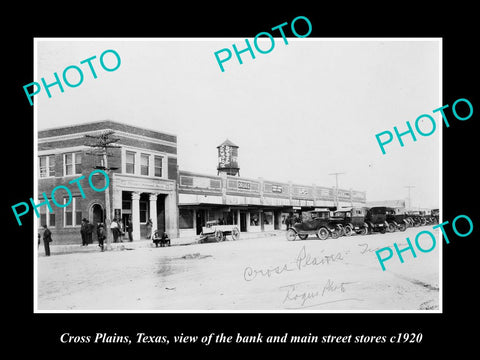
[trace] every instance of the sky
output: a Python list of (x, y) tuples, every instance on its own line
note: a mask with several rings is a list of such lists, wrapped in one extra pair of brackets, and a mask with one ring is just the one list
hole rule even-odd
[[(66, 66), (75, 65), (83, 69), (84, 81), (76, 88), (65, 86), (62, 94), (57, 86), (50, 88), (52, 97), (48, 98), (44, 90), (34, 96), (37, 130), (104, 120), (111, 120), (177, 135), (178, 145), (178, 163), (181, 170), (216, 175), (218, 145), (228, 138), (239, 147), (240, 176), (307, 185), (335, 186), (335, 172), (344, 173), (338, 176), (339, 188), (366, 191), (367, 201), (404, 199), (409, 195), (406, 186), (415, 186), (411, 191), (413, 206), (435, 208), (440, 205), (440, 143), (442, 123), (439, 113), (431, 112), (441, 106), (441, 42), (437, 39), (356, 39), (288, 38), (288, 46), (281, 37), (276, 39), (274, 49), (267, 54), (261, 54), (253, 48), (256, 58), (252, 59), (248, 52), (242, 54), (243, 65), (234, 56), (223, 64), (226, 72), (221, 72), (214, 55), (216, 51), (236, 45), (240, 50), (246, 47), (245, 38), (167, 39), (36, 39), (36, 67), (32, 81), (40, 82), (42, 76), (48, 84), (54, 81), (54, 71), (61, 77)], [(418, 136), (415, 143), (408, 134), (403, 137), (406, 146), (401, 147), (396, 139), (386, 146), (386, 155), (382, 154), (374, 135), (397, 126), (400, 132), (407, 130), (407, 120), (414, 126), (415, 120), (422, 114), (429, 114), (436, 120), (437, 130), (430, 136)], [(113, 72), (104, 71), (99, 64), (99, 56), (107, 49), (114, 49), (121, 58), (121, 66)], [(87, 65), (79, 62), (95, 55), (93, 63), (98, 77), (94, 80)], [(426, 134), (433, 127), (423, 119), (418, 125)], [(104, 59), (108, 68), (115, 65), (113, 54), (107, 54)], [(259, 42), (260, 49), (269, 49), (269, 39)], [(75, 71), (68, 71), (69, 81), (76, 83)]]

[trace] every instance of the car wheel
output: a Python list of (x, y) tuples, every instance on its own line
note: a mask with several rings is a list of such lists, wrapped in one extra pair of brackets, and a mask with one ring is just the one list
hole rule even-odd
[(343, 229), (336, 228), (335, 230), (331, 232), (331, 235), (332, 239), (337, 239), (342, 235)]
[(346, 225), (343, 230), (343, 234), (346, 236), (351, 236), (353, 234), (353, 230), (351, 226), (352, 225)]
[(286, 237), (288, 241), (294, 241), (297, 235), (297, 234), (294, 229), (289, 228), (291, 229), (288, 229), (286, 233)]
[(308, 234), (300, 234), (298, 235), (301, 240), (306, 240), (308, 238)]
[(406, 231), (406, 227), (407, 227), (405, 223), (401, 223), (399, 226), (399, 230), (403, 232), (404, 231)]
[(317, 231), (317, 237), (321, 240), (326, 240), (328, 238), (329, 234), (328, 228), (322, 227)]
[(384, 228), (383, 226), (380, 230), (381, 235), (382, 234), (385, 234), (386, 232), (385, 226)]
[(388, 232), (395, 232), (396, 227), (395, 226), (393, 223), (389, 223), (388, 226)]

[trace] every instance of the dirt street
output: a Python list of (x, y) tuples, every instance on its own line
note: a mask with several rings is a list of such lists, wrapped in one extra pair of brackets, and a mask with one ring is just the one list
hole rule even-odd
[[(281, 310), (300, 311), (352, 311), (439, 310), (439, 251), (441, 240), (437, 231), (425, 226), (392, 233), (345, 237), (322, 241), (313, 236), (305, 240), (287, 241), (283, 232), (276, 236), (162, 248), (146, 247), (120, 251), (77, 253), (38, 258), (38, 310), (122, 310), (133, 311), (166, 310), (271, 311)], [(431, 230), (437, 238), (437, 246), (429, 254), (418, 251), (415, 259), (410, 252), (402, 252), (405, 261), (402, 265), (396, 255), (385, 263), (386, 271), (382, 271), (374, 250), (397, 242), (401, 250), (406, 246), (406, 236), (414, 243), (415, 235), (422, 230)], [(429, 248), (432, 244), (424, 239), (423, 248)]]

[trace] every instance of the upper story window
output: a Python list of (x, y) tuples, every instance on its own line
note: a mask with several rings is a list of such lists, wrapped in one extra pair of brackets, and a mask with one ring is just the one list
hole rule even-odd
[(168, 176), (166, 165), (166, 157), (161, 154), (155, 153), (150, 153), (140, 149), (135, 149), (125, 149), (123, 153), (122, 164), (123, 173), (126, 174), (136, 175), (144, 177), (153, 177), (164, 178)]
[(66, 176), (70, 175), (81, 174), (82, 170), (81, 166), (82, 158), (82, 154), (81, 152), (78, 152), (74, 153), (70, 153), (64, 154), (64, 175)]
[(154, 156), (154, 176), (158, 177), (162, 177), (162, 164), (163, 158), (160, 156)]
[(51, 177), (55, 176), (55, 155), (48, 155), (46, 156), (39, 156), (39, 172), (40, 178)]
[(149, 174), (149, 166), (150, 160), (149, 162), (150, 156), (147, 154), (141, 154), (140, 163), (140, 174), (143, 175), (148, 176)]
[(135, 152), (127, 151), (126, 152), (126, 173), (130, 174), (134, 174), (135, 170)]

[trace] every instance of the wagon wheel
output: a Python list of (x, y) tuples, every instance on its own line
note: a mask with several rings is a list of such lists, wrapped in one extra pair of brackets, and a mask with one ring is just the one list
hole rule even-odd
[(291, 228), (289, 229), (288, 229), (286, 233), (286, 237), (288, 241), (292, 241), (295, 240), (295, 239), (297, 235), (296, 231)]
[(306, 240), (308, 238), (308, 234), (300, 234), (298, 235), (301, 240)]
[(225, 238), (225, 236), (221, 230), (216, 230), (215, 233), (215, 240), (218, 242), (223, 241)]
[(317, 233), (317, 237), (321, 240), (326, 240), (328, 238), (329, 234), (329, 232), (327, 228), (326, 227), (321, 227), (318, 231)]
[(232, 230), (232, 234), (231, 232), (232, 238), (234, 240), (238, 240), (240, 236), (240, 233), (237, 227), (234, 227)]

